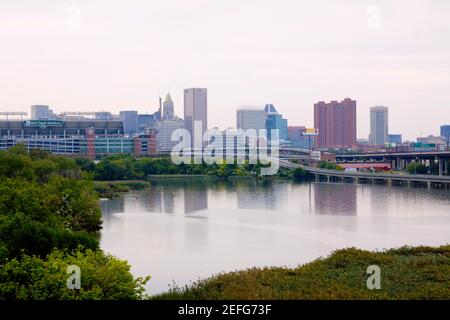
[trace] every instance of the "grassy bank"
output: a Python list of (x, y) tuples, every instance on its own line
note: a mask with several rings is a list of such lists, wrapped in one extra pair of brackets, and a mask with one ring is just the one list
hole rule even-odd
[[(202, 280), (189, 287), (183, 288), (174, 288), (170, 292), (154, 297), (154, 299), (266, 299), (450, 299), (450, 244), (438, 248), (422, 247), (394, 249), (382, 252), (370, 252), (352, 248), (336, 251), (327, 258), (319, 259), (294, 269), (282, 268), (256, 268), (243, 271), (220, 274), (208, 279)], [(370, 265), (378, 265), (381, 270), (381, 290), (368, 290), (367, 285), (367, 280), (370, 275), (365, 272)]]
[(146, 181), (128, 180), (130, 181), (94, 181), (94, 188), (97, 193), (101, 196), (110, 198), (119, 195), (117, 194), (138, 190), (142, 190), (151, 186), (150, 182)]

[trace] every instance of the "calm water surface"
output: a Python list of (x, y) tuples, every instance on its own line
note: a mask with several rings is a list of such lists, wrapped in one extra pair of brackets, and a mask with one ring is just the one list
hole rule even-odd
[(372, 185), (316, 183), (296, 184), (285, 181), (269, 181), (237, 180), (229, 182), (185, 181), (154, 182), (152, 188), (145, 191), (127, 194), (118, 198), (101, 201), (104, 220), (101, 241), (101, 245), (104, 250), (128, 261), (135, 276), (152, 275), (147, 291), (151, 294), (167, 291), (174, 280), (180, 286), (219, 272), (236, 270), (256, 266), (286, 266), (293, 267), (328, 254), (334, 250), (353, 246), (366, 249), (380, 249), (408, 245), (439, 245), (450, 243), (450, 191), (424, 188), (392, 187)]

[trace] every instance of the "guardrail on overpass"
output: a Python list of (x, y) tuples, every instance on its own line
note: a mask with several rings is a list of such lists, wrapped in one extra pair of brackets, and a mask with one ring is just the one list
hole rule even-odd
[(357, 181), (360, 179), (371, 180), (383, 180), (391, 182), (394, 181), (415, 182), (423, 182), (431, 184), (439, 184), (447, 188), (450, 183), (450, 176), (424, 175), (416, 174), (418, 175), (408, 174), (389, 174), (377, 173), (359, 172), (341, 171), (324, 169), (306, 166), (283, 160), (280, 160), (280, 166), (293, 169), (300, 168), (312, 174), (317, 177), (315, 178), (326, 177), (328, 181), (332, 178), (344, 179), (345, 178), (353, 179)]

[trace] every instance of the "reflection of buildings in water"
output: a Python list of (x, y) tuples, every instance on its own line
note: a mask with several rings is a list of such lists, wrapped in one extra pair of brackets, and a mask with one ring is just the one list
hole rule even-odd
[(284, 197), (287, 193), (288, 184), (275, 182), (267, 180), (261, 181), (248, 180), (244, 181), (239, 181), (236, 186), (237, 194), (237, 205), (239, 209), (255, 209), (276, 210)]
[(342, 184), (321, 183), (317, 183), (313, 185), (314, 187), (314, 197), (315, 211), (317, 214), (338, 215), (356, 215), (357, 209), (357, 186), (353, 184), (341, 183)]
[(196, 211), (203, 210), (208, 208), (208, 203), (207, 186), (203, 184), (197, 184), (184, 188), (184, 203), (185, 213), (191, 213)]
[(146, 207), (148, 212), (154, 212), (159, 213), (163, 212), (162, 201), (162, 193), (163, 188), (159, 187), (155, 187), (157, 188), (151, 188), (147, 193), (146, 191), (144, 199), (145, 203), (145, 207)]
[[(370, 213), (375, 216), (380, 215), (389, 214), (389, 203), (391, 202), (390, 195), (390, 188), (383, 186), (378, 186), (374, 185), (369, 187), (370, 193)], [(401, 194), (397, 196), (403, 196)]]
[(143, 193), (139, 194), (138, 198), (139, 202), (139, 206), (143, 209), (144, 212), (165, 213), (173, 213), (174, 211), (175, 194), (176, 190), (173, 188), (166, 186), (156, 186)]
[(163, 212), (166, 213), (174, 213), (174, 209), (175, 197), (176, 190), (172, 188), (167, 188), (167, 187), (162, 189), (163, 207), (164, 205)]

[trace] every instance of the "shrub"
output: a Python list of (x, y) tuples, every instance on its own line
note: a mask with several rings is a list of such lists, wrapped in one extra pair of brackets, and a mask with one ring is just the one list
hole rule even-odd
[[(79, 249), (69, 253), (62, 251), (54, 251), (44, 259), (34, 256), (24, 255), (6, 262), (0, 269), (0, 299), (31, 300), (52, 300), (56, 299), (89, 300), (107, 299), (111, 300), (122, 299), (131, 300), (145, 298), (144, 287), (149, 278), (140, 278), (134, 279), (130, 271), (130, 266), (124, 261), (119, 260), (110, 255), (105, 255), (101, 250), (87, 250)], [(81, 273), (81, 285), (79, 290), (67, 288), (67, 279), (71, 276), (67, 272), (67, 268), (72, 265), (79, 266)]]

